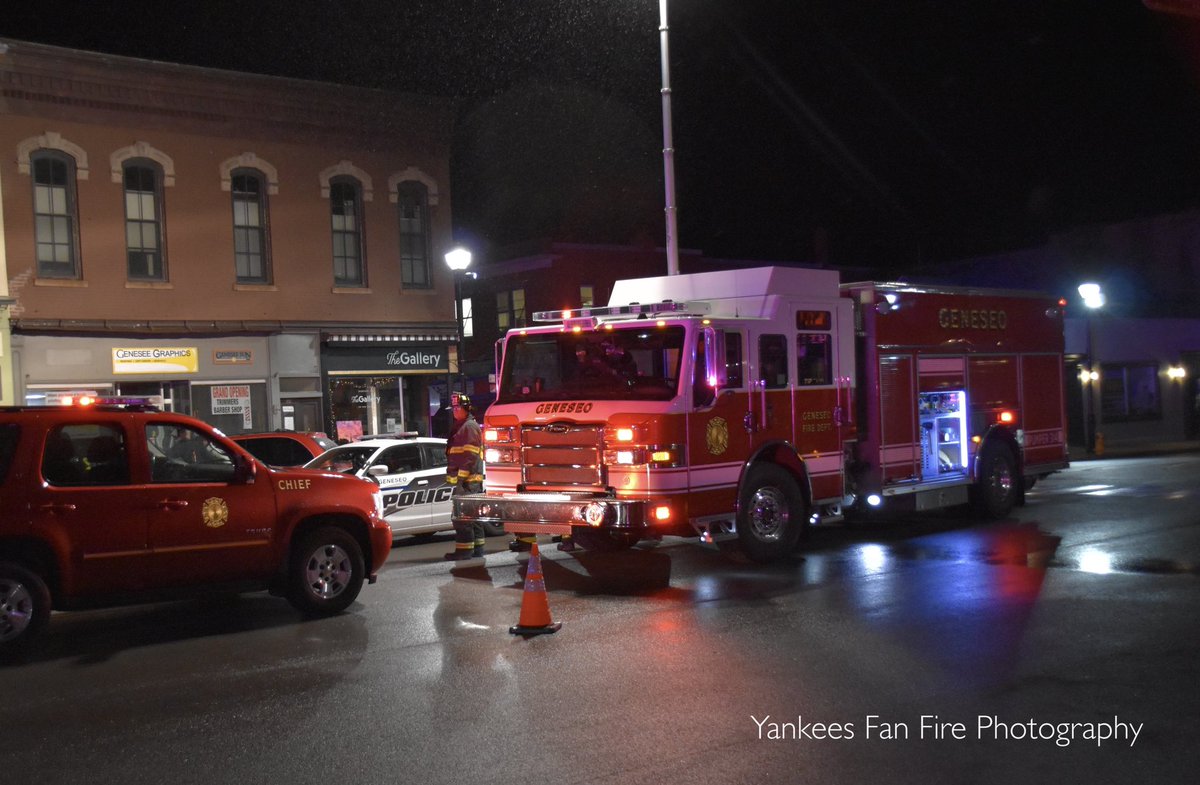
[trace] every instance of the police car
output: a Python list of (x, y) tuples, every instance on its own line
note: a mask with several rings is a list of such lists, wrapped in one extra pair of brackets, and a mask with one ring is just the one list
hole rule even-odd
[[(451, 497), (454, 487), (446, 483), (446, 439), (420, 437), (406, 433), (396, 436), (364, 437), (352, 443), (334, 447), (306, 464), (304, 468), (352, 475), (376, 481), (383, 493), (384, 515), (395, 535), (417, 535), (452, 530), (451, 515)], [(488, 535), (501, 534), (502, 528), (489, 526), (484, 528)]]

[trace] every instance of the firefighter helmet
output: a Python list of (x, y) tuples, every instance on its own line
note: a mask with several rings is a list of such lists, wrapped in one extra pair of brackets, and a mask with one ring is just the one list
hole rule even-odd
[(450, 402), (451, 408), (456, 407), (461, 407), (468, 413), (472, 411), (471, 400), (469, 396), (464, 393), (456, 393), (451, 393)]

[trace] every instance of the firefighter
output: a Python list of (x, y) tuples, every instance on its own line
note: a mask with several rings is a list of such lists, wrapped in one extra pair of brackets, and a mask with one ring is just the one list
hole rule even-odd
[[(482, 492), (482, 435), (480, 427), (472, 416), (470, 399), (465, 393), (452, 393), (451, 398), (452, 423), (447, 443), (447, 471), (446, 482), (454, 487), (453, 495)], [(461, 523), (455, 522), (455, 550), (445, 555), (446, 560), (456, 561), (482, 557), (484, 553), (485, 538), (482, 524), (477, 522)]]

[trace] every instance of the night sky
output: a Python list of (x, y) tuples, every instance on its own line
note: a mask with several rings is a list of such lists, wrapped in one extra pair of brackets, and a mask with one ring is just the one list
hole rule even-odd
[[(913, 272), (940, 260), (1037, 245), (1051, 232), (1079, 224), (1121, 220), (1200, 206), (1200, 20), (1156, 12), (1133, 0), (973, 0), (963, 3), (853, 0), (669, 0), (680, 245), (726, 258), (812, 261)], [(193, 3), (5, 3), (0, 30), (5, 37), (175, 62), (447, 96), (458, 99), (452, 182), (456, 238), (476, 246), (482, 259), (500, 257), (508, 245), (537, 237), (596, 243), (662, 243), (662, 153), (657, 0), (474, 0), (300, 2), (203, 0)]]

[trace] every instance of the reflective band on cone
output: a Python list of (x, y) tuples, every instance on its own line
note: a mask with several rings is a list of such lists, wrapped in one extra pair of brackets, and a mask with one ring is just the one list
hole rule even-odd
[(537, 635), (557, 632), (563, 625), (551, 621), (547, 592), (541, 566), (538, 546), (535, 541), (532, 546), (526, 572), (520, 615), (518, 625), (509, 628), (510, 633), (520, 635)]

